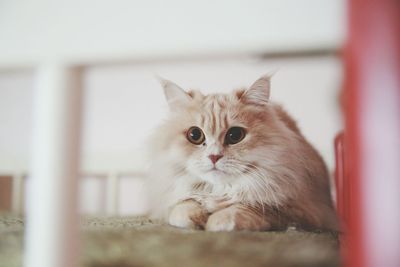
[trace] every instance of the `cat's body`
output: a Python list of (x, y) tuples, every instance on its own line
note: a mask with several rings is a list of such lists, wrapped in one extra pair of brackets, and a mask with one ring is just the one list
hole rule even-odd
[(192, 228), (202, 228), (212, 231), (285, 229), (289, 226), (295, 226), (306, 229), (338, 229), (335, 213), (330, 196), (328, 173), (323, 160), (316, 151), (303, 137), (295, 123), (283, 109), (269, 100), (270, 79), (266, 76), (256, 81), (248, 90), (236, 91), (230, 94), (215, 94), (205, 96), (196, 91), (187, 93), (171, 82), (164, 81), (164, 89), (171, 111), (169, 117), (157, 130), (151, 138), (151, 165), (148, 184), (152, 217), (163, 219), (174, 226)]

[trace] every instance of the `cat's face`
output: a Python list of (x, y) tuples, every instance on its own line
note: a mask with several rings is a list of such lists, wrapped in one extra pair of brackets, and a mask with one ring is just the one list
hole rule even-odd
[(273, 118), (268, 106), (269, 88), (269, 77), (262, 77), (247, 91), (237, 91), (230, 94), (218, 94), (205, 96), (198, 92), (187, 93), (171, 82), (165, 81), (164, 86), (166, 95), (172, 110), (170, 121), (171, 128), (170, 142), (173, 149), (179, 151), (181, 157), (177, 157), (179, 164), (190, 174), (213, 184), (226, 184), (231, 182), (235, 179), (244, 179), (251, 174), (253, 175), (259, 173), (257, 169), (268, 141), (268, 134), (274, 133)]

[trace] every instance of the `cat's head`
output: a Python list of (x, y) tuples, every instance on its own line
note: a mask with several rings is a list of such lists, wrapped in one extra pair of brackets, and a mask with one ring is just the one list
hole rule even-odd
[(270, 90), (270, 76), (266, 75), (260, 78), (249, 89), (234, 91), (229, 94), (218, 94), (204, 95), (197, 91), (187, 92), (172, 82), (165, 80), (161, 80), (171, 112), (165, 125), (158, 134), (164, 150), (174, 151), (172, 160), (178, 169), (183, 169), (190, 175), (213, 184), (226, 184), (240, 178), (259, 173), (260, 162), (265, 161), (265, 151), (274, 145), (273, 139), (277, 134), (278, 128), (275, 116), (269, 102)]

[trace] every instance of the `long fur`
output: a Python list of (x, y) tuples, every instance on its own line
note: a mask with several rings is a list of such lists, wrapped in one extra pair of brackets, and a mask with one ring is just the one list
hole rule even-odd
[[(240, 90), (227, 94), (218, 94), (204, 95), (197, 91), (185, 92), (173, 84), (174, 88), (167, 84), (169, 95), (173, 95), (173, 99), (170, 103), (171, 111), (167, 119), (155, 131), (149, 140), (151, 167), (150, 165), (148, 185), (152, 216), (181, 227), (204, 228), (211, 231), (284, 229), (293, 225), (306, 229), (337, 229), (337, 222), (330, 195), (328, 172), (320, 155), (304, 138), (293, 119), (277, 104), (269, 100), (269, 79), (263, 77), (247, 90)], [(234, 145), (224, 145), (224, 138), (228, 128), (238, 126), (245, 128), (247, 133), (242, 141)], [(186, 140), (186, 132), (192, 125), (202, 129), (206, 137), (205, 145), (195, 145)], [(212, 164), (207, 156), (216, 153), (224, 155), (216, 164), (219, 171), (210, 171)], [(187, 95), (179, 100), (179, 96), (183, 92)]]

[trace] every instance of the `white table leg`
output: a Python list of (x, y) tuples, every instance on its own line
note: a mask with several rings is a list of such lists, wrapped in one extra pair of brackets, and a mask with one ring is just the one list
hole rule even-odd
[(20, 172), (12, 176), (12, 212), (16, 214), (22, 214), (23, 212), (23, 204), (24, 184), (24, 174)]
[(81, 89), (78, 69), (73, 69), (58, 65), (44, 65), (38, 69), (35, 96), (33, 149), (31, 170), (32, 174), (26, 203), (27, 211), (26, 252), (24, 262), (24, 267), (72, 267), (78, 265), (78, 225), (77, 198), (79, 150), (80, 117), (81, 103)]
[(106, 188), (106, 214), (109, 215), (117, 215), (118, 211), (118, 205), (119, 185), (119, 178), (118, 174), (114, 173), (110, 173), (107, 177)]

